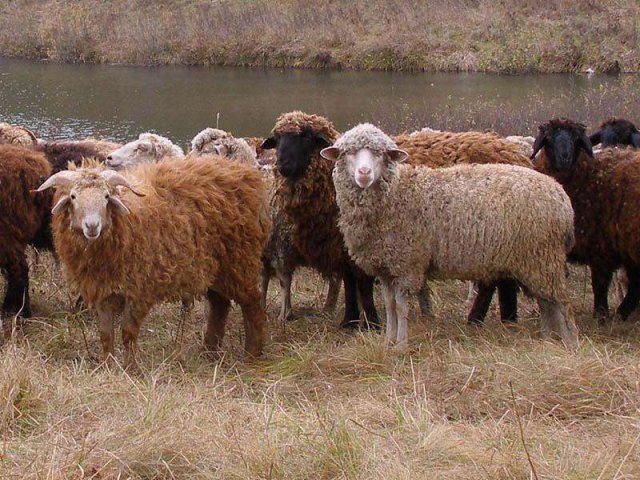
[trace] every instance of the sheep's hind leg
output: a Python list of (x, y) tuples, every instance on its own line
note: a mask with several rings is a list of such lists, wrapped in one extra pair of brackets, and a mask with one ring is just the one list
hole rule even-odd
[(98, 321), (98, 325), (100, 340), (103, 350), (104, 360), (107, 364), (111, 364), (115, 358), (114, 343), (114, 325), (115, 313), (109, 309), (98, 307), (97, 309)]
[(348, 266), (344, 268), (343, 274), (343, 278), (345, 294), (345, 310), (343, 320), (340, 325), (341, 328), (352, 329), (358, 328), (359, 324), (359, 312), (357, 295), (356, 280), (353, 270)]
[(131, 304), (128, 301), (125, 306), (124, 315), (121, 328), (124, 351), (124, 367), (128, 372), (138, 373), (140, 369), (136, 359), (137, 340), (141, 326), (149, 310), (146, 306)]
[(262, 307), (266, 308), (267, 303), (268, 289), (270, 281), (272, 274), (272, 270), (270, 266), (265, 262), (263, 262), (263, 268), (261, 274), (261, 292), (262, 296), (261, 299)]
[(6, 274), (7, 282), (5, 297), (2, 308), (3, 312), (13, 313), (22, 318), (27, 318), (31, 316), (31, 311), (29, 293), (29, 266), (24, 252), (14, 253), (11, 260), (4, 268)]
[(468, 324), (473, 325), (483, 325), (497, 285), (493, 283), (488, 284), (483, 282), (478, 282), (477, 286), (478, 288), (477, 294), (467, 319)]
[(292, 272), (284, 272), (278, 271), (277, 274), (280, 286), (281, 304), (281, 308), (279, 316), (279, 320), (283, 322), (294, 318), (292, 310), (291, 299)]
[(433, 318), (434, 317), (433, 308), (433, 304), (432, 300), (431, 289), (426, 278), (418, 294), (418, 300), (420, 308), (422, 315)]
[(517, 308), (518, 282), (512, 279), (502, 279), (497, 282), (500, 308), (501, 321), (504, 323), (517, 323), (518, 319)]
[(547, 338), (552, 337), (556, 337), (563, 341), (568, 346), (575, 346), (577, 343), (577, 329), (573, 320), (568, 318), (566, 307), (555, 301), (550, 301), (538, 299), (541, 314), (542, 330), (543, 336)]
[(626, 268), (628, 279), (628, 290), (622, 302), (617, 309), (617, 313), (622, 320), (627, 320), (631, 313), (637, 308), (640, 301), (640, 272), (638, 269), (631, 267)]
[(383, 297), (384, 297), (386, 316), (386, 339), (387, 343), (395, 343), (397, 336), (398, 325), (397, 321), (396, 298), (395, 289), (391, 282), (382, 281)]
[(340, 291), (341, 280), (338, 276), (332, 275), (329, 280), (329, 286), (327, 296), (323, 308), (324, 313), (334, 312), (336, 308)]
[(410, 304), (409, 297), (406, 292), (396, 286), (397, 319), (398, 326), (397, 337), (397, 346), (402, 349), (408, 346), (408, 322), (410, 310)]
[(609, 314), (608, 295), (609, 288), (612, 278), (613, 272), (612, 270), (596, 266), (591, 266), (591, 277), (594, 300), (594, 317), (600, 321), (607, 319)]
[(205, 306), (205, 314), (207, 321), (207, 326), (204, 339), (204, 344), (206, 351), (214, 355), (218, 355), (224, 337), (225, 331), (226, 320), (230, 309), (231, 303), (229, 299), (212, 290), (208, 290), (207, 295), (207, 300)]

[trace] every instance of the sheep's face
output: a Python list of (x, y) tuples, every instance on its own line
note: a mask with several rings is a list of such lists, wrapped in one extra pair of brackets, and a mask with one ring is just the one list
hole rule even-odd
[(321, 135), (305, 129), (301, 134), (287, 134), (274, 136), (267, 139), (262, 146), (263, 149), (271, 149), (275, 148), (277, 151), (277, 167), (281, 175), (292, 181), (296, 181), (304, 175), (311, 162), (314, 155), (321, 149), (327, 147), (331, 144), (325, 137)]
[(325, 158), (339, 162), (343, 162), (349, 176), (359, 188), (366, 189), (377, 183), (392, 162), (404, 162), (409, 155), (402, 150), (396, 149), (391, 149), (384, 152), (377, 152), (367, 148), (360, 149), (354, 152), (342, 152), (338, 147), (330, 147), (322, 150), (321, 154)]
[(219, 155), (217, 156), (228, 157), (232, 154), (230, 147), (222, 142), (220, 139), (218, 139), (213, 141), (206, 143), (198, 150), (191, 151), (198, 156)]
[(632, 146), (635, 148), (640, 148), (640, 134), (633, 123), (624, 119), (611, 119), (603, 124), (600, 129), (589, 137), (592, 145), (601, 144), (603, 148), (619, 146)]
[(158, 159), (158, 154), (156, 146), (153, 142), (146, 140), (137, 140), (128, 143), (113, 152), (107, 157), (106, 162), (107, 166), (111, 169), (118, 170), (122, 170), (139, 164), (156, 162)]
[(534, 143), (533, 150), (532, 161), (540, 149), (544, 148), (549, 167), (555, 171), (562, 171), (572, 169), (578, 160), (581, 151), (593, 158), (593, 153), (591, 143), (586, 134), (584, 125), (566, 120), (553, 120), (539, 127), (539, 133)]
[(87, 240), (92, 241), (98, 239), (101, 233), (109, 229), (112, 224), (112, 212), (121, 215), (126, 215), (130, 212), (121, 199), (117, 187), (122, 186), (128, 188), (137, 195), (144, 196), (133, 188), (126, 178), (112, 170), (99, 171), (91, 170), (73, 171), (67, 170), (53, 175), (39, 187), (37, 191), (43, 191), (53, 187), (66, 187), (68, 190), (60, 196), (52, 211), (54, 215), (67, 211), (69, 212), (70, 224), (71, 229), (82, 233)]

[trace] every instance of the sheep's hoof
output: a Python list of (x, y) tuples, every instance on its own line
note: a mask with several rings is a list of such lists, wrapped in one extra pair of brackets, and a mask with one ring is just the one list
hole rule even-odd
[(360, 323), (361, 322), (357, 319), (353, 319), (355, 320), (345, 320), (340, 323), (340, 328), (343, 329), (354, 330), (359, 329)]

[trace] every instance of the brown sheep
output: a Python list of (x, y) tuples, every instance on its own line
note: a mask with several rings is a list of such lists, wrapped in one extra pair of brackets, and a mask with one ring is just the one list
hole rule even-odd
[(640, 133), (633, 123), (625, 119), (613, 117), (606, 120), (600, 124), (599, 130), (590, 135), (589, 138), (593, 148), (600, 143), (603, 148), (621, 146), (632, 146), (635, 148), (640, 148)]
[(629, 289), (616, 313), (625, 320), (637, 307), (640, 301), (640, 247), (638, 236), (640, 221), (637, 212), (640, 207), (640, 153), (630, 149), (605, 149), (594, 156), (591, 143), (585, 132), (585, 126), (567, 119), (553, 119), (539, 127), (532, 158), (540, 151), (535, 161), (536, 169), (553, 177), (562, 185), (570, 198), (575, 212), (575, 245), (568, 256), (571, 262), (588, 265), (591, 271), (594, 300), (594, 316), (604, 319), (608, 313), (608, 290), (614, 270), (624, 266), (629, 279)]
[(245, 349), (250, 356), (258, 356), (262, 353), (266, 317), (260, 303), (258, 280), (261, 267), (260, 256), (271, 227), (267, 205), (267, 192), (259, 171), (234, 162), (168, 159), (162, 162), (137, 166), (121, 174), (98, 167), (63, 171), (51, 177), (40, 187), (40, 191), (56, 186), (53, 226), (56, 250), (65, 268), (67, 280), (98, 313), (101, 340), (106, 358), (114, 354), (113, 327), (115, 315), (124, 312), (122, 328), (126, 367), (137, 370), (135, 352), (138, 333), (144, 318), (154, 305), (165, 300), (188, 299), (205, 293), (208, 303), (205, 347), (214, 353), (220, 348), (232, 299), (241, 306), (245, 327)]
[[(397, 136), (393, 139), (397, 146), (409, 154), (408, 163), (415, 165), (424, 165), (433, 168), (449, 167), (458, 164), (508, 164), (532, 168), (531, 161), (523, 155), (518, 145), (508, 141), (492, 132), (485, 133), (472, 131), (459, 133), (434, 131), (426, 129), (421, 131)], [(498, 289), (502, 322), (517, 322), (517, 283), (510, 279), (501, 279), (495, 284), (478, 283), (478, 293), (468, 316), (469, 323), (478, 324), (483, 323), (494, 293)], [(428, 303), (428, 290), (420, 294), (421, 306)]]
[(26, 148), (0, 144), (0, 266), (7, 281), (6, 293), (2, 308), (3, 313), (16, 313), (25, 318), (32, 316), (29, 298), (29, 270), (25, 254), (26, 246), (39, 236), (44, 228), (52, 197), (48, 194), (36, 194), (31, 192), (50, 175), (51, 169), (43, 155)]
[(365, 315), (365, 326), (379, 328), (379, 318), (373, 300), (373, 277), (367, 275), (352, 262), (346, 250), (343, 239), (338, 227), (338, 210), (332, 177), (333, 163), (322, 158), (319, 153), (321, 149), (331, 145), (339, 136), (332, 123), (323, 117), (296, 111), (279, 116), (270, 136), (261, 146), (265, 149), (277, 149), (277, 168), (276, 179), (279, 184), (274, 197), (293, 224), (292, 240), (309, 265), (327, 277), (338, 274), (342, 276), (345, 289), (345, 312), (341, 327), (352, 328), (359, 326), (358, 292)]
[(84, 158), (91, 158), (99, 160), (101, 162), (105, 162), (109, 154), (121, 145), (114, 143), (100, 140), (86, 139), (87, 140), (72, 141), (68, 140), (47, 142), (39, 142), (36, 149), (44, 154), (51, 165), (53, 174), (66, 169), (70, 163), (79, 166)]
[(38, 142), (38, 140), (33, 132), (25, 127), (15, 126), (1, 121), (0, 126), (0, 143), (5, 144), (9, 144), (17, 146), (21, 146), (27, 148), (35, 148)]

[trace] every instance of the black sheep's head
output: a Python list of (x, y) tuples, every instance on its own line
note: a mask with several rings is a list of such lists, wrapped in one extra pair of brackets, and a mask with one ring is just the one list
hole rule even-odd
[(332, 144), (324, 135), (314, 132), (309, 129), (304, 129), (299, 133), (286, 133), (279, 135), (275, 135), (265, 140), (261, 147), (264, 149), (276, 149), (277, 153), (277, 167), (281, 175), (290, 180), (294, 181), (302, 177), (305, 173), (316, 153)]
[(626, 119), (618, 118), (610, 118), (601, 124), (599, 130), (595, 132), (589, 137), (593, 146), (600, 144), (604, 147), (627, 146), (632, 146), (635, 148), (640, 148), (640, 133), (634, 124)]
[(553, 119), (546, 123), (539, 126), (539, 131), (533, 146), (533, 153), (530, 159), (534, 160), (537, 153), (543, 148), (546, 155), (549, 167), (556, 171), (565, 171), (573, 168), (582, 152), (591, 157), (593, 157), (592, 145), (586, 133), (586, 129), (585, 125), (566, 119)]

